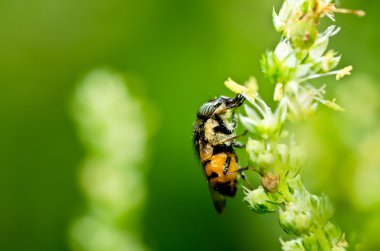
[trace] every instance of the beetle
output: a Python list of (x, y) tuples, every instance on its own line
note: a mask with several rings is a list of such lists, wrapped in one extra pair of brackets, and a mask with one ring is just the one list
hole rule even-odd
[[(203, 165), (203, 169), (211, 195), (214, 206), (217, 212), (221, 214), (224, 210), (226, 203), (226, 197), (234, 197), (237, 190), (237, 181), (238, 173), (246, 169), (239, 166), (238, 159), (233, 147), (244, 147), (244, 145), (234, 140), (239, 137), (235, 133), (237, 125), (237, 119), (234, 110), (243, 104), (245, 97), (239, 93), (235, 98), (231, 98), (223, 96), (213, 99), (202, 105), (197, 112), (197, 118), (193, 130), (193, 141), (197, 155)], [(229, 121), (232, 115), (232, 122)]]

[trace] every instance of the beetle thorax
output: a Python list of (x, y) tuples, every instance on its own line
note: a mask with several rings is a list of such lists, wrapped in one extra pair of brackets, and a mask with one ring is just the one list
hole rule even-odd
[[(235, 135), (233, 134), (227, 134), (229, 135), (220, 132), (216, 132), (215, 133), (214, 128), (220, 125), (219, 124), (214, 118), (209, 118), (206, 122), (204, 127), (205, 137), (208, 142), (213, 145), (215, 145), (224, 140), (233, 136)], [(231, 123), (227, 121), (227, 117), (223, 117), (224, 126), (228, 129), (232, 131), (234, 130), (234, 129)], [(226, 144), (230, 144), (227, 141)]]

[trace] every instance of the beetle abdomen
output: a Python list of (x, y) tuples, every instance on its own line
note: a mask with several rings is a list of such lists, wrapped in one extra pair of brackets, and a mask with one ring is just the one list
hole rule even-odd
[(205, 171), (208, 181), (213, 189), (226, 196), (234, 196), (236, 193), (237, 174), (238, 166), (237, 161), (236, 154), (232, 152), (225, 153), (219, 153), (214, 155), (206, 162), (204, 167)]

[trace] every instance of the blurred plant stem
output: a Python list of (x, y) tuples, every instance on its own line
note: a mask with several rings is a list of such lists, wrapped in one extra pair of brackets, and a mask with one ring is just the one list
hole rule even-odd
[(243, 94), (251, 105), (245, 105), (246, 116), (240, 115), (241, 122), (250, 133), (246, 148), (253, 168), (261, 177), (261, 186), (254, 190), (246, 189), (245, 199), (254, 212), (263, 214), (267, 213), (278, 212), (280, 224), (284, 231), (295, 238), (287, 241), (281, 240), (283, 250), (347, 250), (348, 244), (343, 233), (330, 220), (333, 214), (333, 208), (326, 195), (316, 196), (307, 191), (301, 177), (301, 169), (306, 159), (303, 147), (296, 144), (294, 135), (290, 135), (284, 128), (286, 121), (295, 122), (309, 118), (316, 112), (318, 105), (322, 104), (336, 111), (343, 111), (342, 107), (335, 103), (335, 99), (331, 100), (325, 99), (325, 86), (317, 88), (311, 84), (311, 80), (332, 75), (338, 80), (347, 75), (351, 75), (352, 66), (348, 66), (338, 70), (334, 70), (342, 57), (332, 50), (327, 50), (329, 39), (340, 30), (334, 25), (329, 26), (324, 32), (319, 32), (318, 28), (321, 18), (326, 17), (335, 22), (334, 12), (363, 15), (363, 12), (337, 9), (333, 1), (329, 0), (285, 0), (278, 14), (273, 10), (273, 22), (276, 30), (282, 34), (282, 39), (273, 51), (266, 52), (261, 61), (262, 70), (267, 79), (274, 85), (274, 100), (278, 103), (274, 112), (259, 95), (257, 82), (253, 77), (243, 86), (236, 83), (230, 79), (226, 82), (226, 86), (234, 92)]
[[(356, 74), (343, 84), (336, 88), (336, 95), (347, 111), (337, 118), (334, 114), (323, 112), (312, 123), (298, 130), (310, 152), (316, 153), (310, 159), (311, 168), (305, 172), (305, 179), (312, 180), (313, 189), (319, 189), (323, 187), (328, 190), (332, 197), (342, 204), (336, 209), (340, 213), (339, 217), (346, 227), (346, 231), (350, 233), (350, 247), (354, 247), (353, 250), (380, 250), (380, 240), (377, 236), (380, 231), (380, 192), (380, 185), (379, 181), (380, 175), (380, 157), (378, 153), (380, 149), (379, 111), (380, 105), (376, 80), (367, 75)], [(316, 174), (323, 171), (324, 176)], [(333, 138), (326, 135), (334, 135)]]
[(130, 250), (143, 251), (147, 249), (141, 240), (140, 218), (146, 195), (146, 185), (144, 179), (144, 171), (141, 167), (146, 153), (146, 125), (143, 119), (142, 103), (130, 96), (123, 80), (118, 74), (105, 70), (98, 70), (90, 73), (79, 85), (75, 91), (71, 106), (71, 112), (77, 126), (77, 131), (86, 151), (86, 156), (81, 166), (79, 174), (79, 181), (86, 201), (84, 214), (73, 222), (69, 230), (71, 246), (73, 250), (90, 251), (125, 251)]

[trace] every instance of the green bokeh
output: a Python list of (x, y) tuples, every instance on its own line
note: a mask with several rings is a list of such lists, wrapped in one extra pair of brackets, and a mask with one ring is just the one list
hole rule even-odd
[[(205, 100), (218, 95), (231, 95), (222, 84), (229, 76), (241, 83), (253, 75), (257, 76), (265, 98), (269, 98), (271, 87), (262, 77), (259, 67), (260, 55), (277, 44), (279, 38), (271, 23), (272, 5), (278, 6), (281, 1), (217, 0), (107, 0), (58, 1), (46, 0), (0, 0), (0, 113), (2, 118), (0, 128), (0, 250), (10, 251), (27, 250), (67, 250), (67, 225), (77, 214), (83, 199), (77, 184), (77, 169), (84, 154), (68, 112), (68, 101), (76, 84), (91, 69), (107, 66), (130, 76), (133, 92), (149, 101), (157, 114), (150, 117), (149, 123), (157, 125), (156, 135), (150, 143), (148, 188), (149, 192), (144, 224), (145, 242), (155, 250), (280, 250), (278, 238), (282, 233), (275, 216), (262, 216), (251, 213), (243, 202), (241, 191), (237, 198), (229, 201), (225, 215), (219, 216), (214, 212), (200, 166), (192, 151), (191, 132), (196, 110)], [(353, 74), (366, 74), (376, 81), (380, 76), (378, 63), (380, 56), (380, 34), (378, 30), (380, 1), (341, 1), (345, 7), (365, 9), (367, 16), (363, 18), (347, 15), (337, 15), (337, 23), (343, 30), (332, 41), (331, 46), (343, 54), (341, 66), (352, 64), (354, 68)], [(337, 220), (349, 229), (353, 229), (345, 220), (355, 217), (355, 210), (343, 209), (348, 202), (334, 193), (334, 183), (330, 179), (325, 190), (333, 198), (338, 210)], [(335, 153), (337, 159), (345, 158), (349, 150)], [(330, 135), (320, 134), (327, 140), (334, 140), (336, 129)], [(328, 86), (328, 90), (345, 85), (342, 81)], [(319, 192), (324, 187), (317, 184), (313, 187)], [(380, 87), (375, 84), (377, 93)]]

